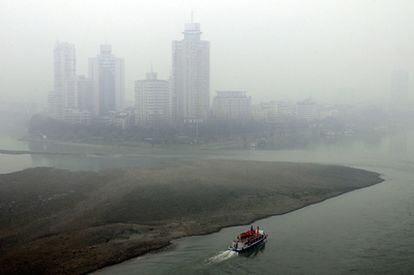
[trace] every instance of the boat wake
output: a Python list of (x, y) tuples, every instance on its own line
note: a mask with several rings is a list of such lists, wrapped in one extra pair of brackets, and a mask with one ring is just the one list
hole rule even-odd
[(223, 251), (214, 256), (210, 258), (209, 258), (207, 262), (211, 264), (218, 263), (225, 261), (237, 255), (238, 253), (234, 251), (228, 250), (224, 251)]

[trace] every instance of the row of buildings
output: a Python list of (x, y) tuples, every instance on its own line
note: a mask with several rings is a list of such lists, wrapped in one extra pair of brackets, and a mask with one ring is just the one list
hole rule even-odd
[[(152, 121), (200, 122), (211, 116), (210, 99), (210, 73), (209, 42), (201, 39), (200, 23), (186, 23), (182, 40), (172, 42), (172, 65), (171, 76), (169, 80), (159, 80), (155, 72), (148, 72), (145, 80), (136, 80), (135, 85), (135, 104), (133, 113), (136, 123), (144, 123)], [(76, 123), (88, 123), (92, 120), (109, 120), (125, 112), (127, 107), (124, 100), (125, 89), (124, 68), (124, 60), (115, 56), (110, 45), (101, 45), (100, 50), (97, 56), (89, 59), (89, 71), (88, 76), (78, 75), (76, 71), (76, 51), (74, 45), (66, 42), (57, 42), (54, 51), (54, 89), (49, 93), (48, 108), (51, 117)], [(245, 117), (249, 109), (250, 99), (245, 92), (218, 92), (218, 95), (214, 101), (216, 114), (225, 117), (232, 118)], [(225, 110), (226, 106), (231, 107), (231, 113)], [(131, 113), (129, 108), (127, 114)], [(230, 99), (234, 97), (234, 102)]]
[(77, 75), (76, 70), (76, 53), (74, 45), (66, 42), (57, 42), (54, 49), (54, 89), (49, 93), (48, 104), (48, 111), (51, 116), (55, 118), (73, 122), (88, 123), (92, 117), (99, 117), (107, 115), (112, 111), (122, 110), (124, 99), (124, 60), (112, 54), (112, 50), (110, 45), (101, 45), (99, 54), (95, 57), (89, 59), (89, 76)]
[[(54, 88), (49, 95), (49, 114), (54, 118), (81, 124), (89, 124), (93, 121), (124, 127), (131, 125), (143, 125), (156, 122), (199, 123), (209, 118), (227, 120), (244, 120), (250, 118), (263, 119), (269, 121), (276, 120), (282, 117), (295, 117), (300, 119), (311, 120), (332, 114), (332, 110), (324, 110), (310, 99), (295, 103), (283, 101), (279, 102), (269, 102), (253, 105), (251, 100), (246, 91), (218, 91), (210, 107), (210, 47), (209, 42), (201, 39), (200, 23), (188, 23), (184, 25), (183, 38), (172, 42), (172, 65), (170, 79), (166, 80), (158, 79), (156, 72), (148, 72), (145, 79), (135, 81), (135, 106), (125, 106), (125, 77), (124, 60), (114, 55), (110, 45), (101, 45), (99, 53), (95, 57), (89, 58), (89, 68), (87, 76), (77, 74), (76, 67), (76, 51), (74, 45), (66, 42), (57, 42), (54, 51)], [(406, 90), (405, 86), (401, 87), (396, 84), (395, 90)], [(398, 84), (405, 81), (394, 81)]]

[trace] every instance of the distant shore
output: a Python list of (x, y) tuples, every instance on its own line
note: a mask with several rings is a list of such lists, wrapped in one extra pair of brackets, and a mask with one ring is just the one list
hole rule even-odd
[(35, 155), (82, 155), (78, 153), (59, 152), (46, 152), (40, 151), (22, 150), (10, 150), (0, 149), (0, 154), (15, 155), (22, 155), (26, 154)]
[(198, 148), (201, 150), (219, 150), (246, 149), (240, 143), (236, 142), (225, 142), (221, 142), (201, 144), (155, 144), (153, 145), (147, 142), (134, 142), (136, 143), (126, 142), (117, 143), (111, 142), (95, 142), (87, 141), (83, 142), (77, 141), (66, 141), (51, 139), (44, 139), (25, 137), (19, 139), (26, 142), (41, 142), (53, 144), (94, 147), (98, 148), (107, 147), (123, 147), (128, 148), (147, 149), (151, 149), (176, 148)]
[(14, 274), (30, 272), (44, 274), (76, 274), (90, 272), (146, 253), (169, 245), (171, 240), (187, 236), (213, 233), (224, 227), (251, 223), (255, 220), (292, 211), (353, 190), (369, 186), (382, 181), (379, 174), (363, 170), (339, 166), (295, 163), (221, 160), (176, 163), (164, 168), (144, 169), (109, 170), (98, 172), (73, 172), (50, 168), (35, 168), (0, 176), (0, 273)]

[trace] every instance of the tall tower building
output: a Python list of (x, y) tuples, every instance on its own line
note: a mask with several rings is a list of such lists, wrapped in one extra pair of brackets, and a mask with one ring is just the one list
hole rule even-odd
[(137, 122), (154, 121), (164, 121), (170, 119), (170, 100), (169, 83), (165, 80), (161, 80), (157, 79), (157, 75), (154, 71), (146, 74), (146, 80), (139, 80), (135, 82), (135, 98), (137, 113)]
[(184, 30), (184, 39), (177, 41), (173, 41), (172, 46), (172, 73), (171, 77), (172, 93), (172, 114), (175, 119), (179, 121), (200, 120), (207, 118), (209, 112), (210, 96), (209, 91), (210, 87), (209, 45), (208, 41), (201, 40), (200, 23), (186, 23)]
[(94, 108), (93, 113), (96, 115), (105, 115), (112, 111), (117, 111), (122, 110), (124, 98), (124, 63), (123, 59), (115, 57), (112, 53), (112, 49), (111, 45), (101, 45), (100, 52), (97, 57), (91, 58), (89, 60), (89, 78), (93, 81), (94, 93)]
[(85, 111), (92, 112), (94, 109), (94, 96), (93, 81), (86, 77), (82, 75), (81, 75), (77, 77), (77, 81), (78, 101), (78, 109), (81, 111)]
[(57, 42), (54, 49), (54, 88), (49, 95), (49, 112), (53, 117), (61, 119), (63, 118), (66, 111), (77, 108), (76, 66), (76, 60), (75, 45), (65, 42)]

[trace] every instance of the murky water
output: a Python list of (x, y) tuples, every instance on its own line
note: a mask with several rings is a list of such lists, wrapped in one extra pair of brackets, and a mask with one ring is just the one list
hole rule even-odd
[(291, 213), (260, 220), (256, 224), (268, 231), (270, 237), (265, 247), (248, 255), (239, 255), (225, 251), (226, 247), (236, 235), (247, 227), (233, 227), (224, 229), (217, 233), (206, 236), (193, 237), (176, 240), (171, 248), (163, 252), (146, 255), (102, 270), (98, 273), (107, 274), (414, 274), (414, 165), (412, 135), (407, 139), (405, 135), (385, 139), (376, 144), (352, 143), (340, 146), (327, 146), (308, 150), (268, 152), (251, 152), (243, 157), (248, 159), (300, 161), (344, 164), (380, 172), (386, 181), (377, 185), (345, 194)]
[(227, 254), (223, 251), (236, 234), (247, 227), (237, 227), (227, 228), (217, 233), (206, 236), (185, 238), (174, 242), (174, 246), (167, 251), (148, 255), (128, 261), (100, 271), (104, 274), (273, 274), (346, 274), (350, 273), (361, 274), (408, 274), (414, 270), (414, 187), (409, 181), (413, 178), (413, 174), (399, 171), (384, 170), (388, 175), (385, 182), (369, 188), (352, 192), (291, 213), (258, 221), (256, 224), (267, 231), (270, 236), (266, 246), (250, 255)]
[[(266, 246), (248, 255), (242, 256), (225, 251), (228, 244), (245, 227), (230, 227), (212, 235), (185, 238), (174, 241), (173, 245), (164, 251), (146, 255), (102, 270), (98, 273), (112, 274), (286, 274), (414, 274), (414, 143), (413, 134), (401, 134), (368, 143), (357, 142), (320, 146), (303, 150), (269, 151), (240, 151), (195, 153), (190, 150), (158, 150), (141, 152), (136, 150), (121, 151), (113, 148), (100, 155), (93, 152), (85, 156), (18, 156), (0, 155), (1, 173), (34, 166), (51, 166), (72, 169), (100, 169), (108, 167), (141, 166), (150, 166), (179, 159), (206, 158), (226, 158), (260, 160), (276, 160), (341, 164), (363, 168), (381, 173), (385, 181), (377, 185), (345, 194), (291, 213), (260, 220), (256, 224), (267, 231), (270, 236)], [(1, 149), (6, 143), (5, 139), (0, 139)]]

